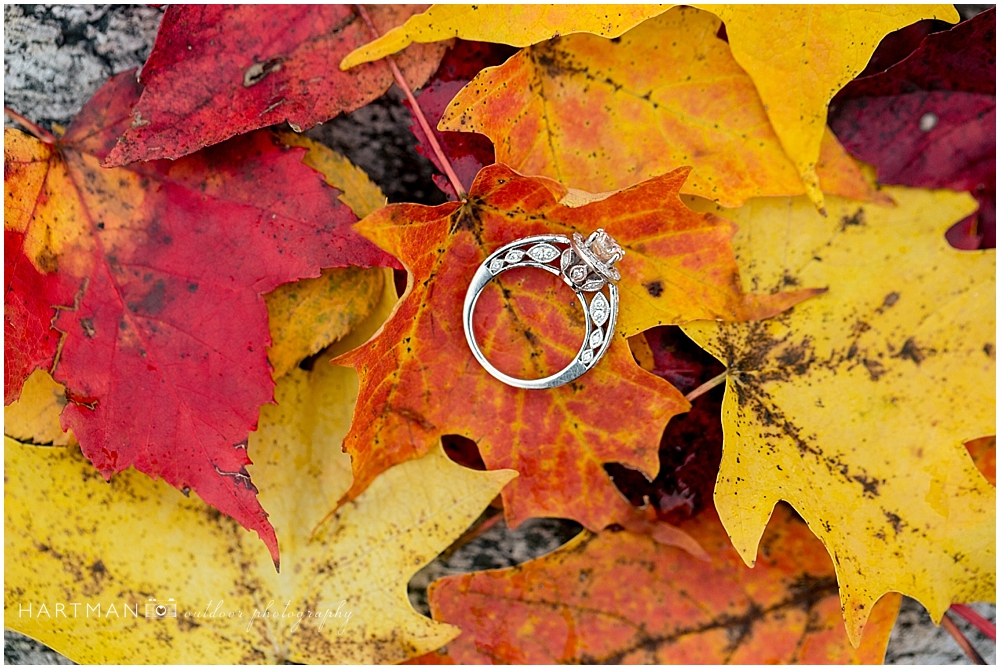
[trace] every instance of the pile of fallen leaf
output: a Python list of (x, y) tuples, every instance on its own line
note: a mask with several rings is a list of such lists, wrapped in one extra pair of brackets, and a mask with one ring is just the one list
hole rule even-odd
[[(5, 624), (80, 662), (767, 663), (881, 662), (902, 592), (922, 602), (936, 622), (953, 603), (993, 601), (995, 588), (995, 9), (960, 24), (952, 6), (279, 6), (169, 6), (146, 65), (111, 78), (68, 127), (5, 129)], [(462, 299), (475, 268), (496, 248), (528, 234), (591, 232), (601, 226), (624, 246), (618, 330), (604, 360), (572, 384), (545, 391), (515, 390), (490, 377), (471, 356), (461, 325)], [(513, 270), (492, 283), (479, 302), (476, 327), (486, 355), (505, 373), (535, 378), (559, 370), (578, 350), (583, 316), (574, 294), (549, 273)], [(379, 98), (395, 83), (410, 90), (417, 148), (439, 167), (446, 205), (392, 204), (349, 160), (298, 133)], [(574, 519), (586, 529), (558, 551), (513, 568), (448, 577), (431, 584), (431, 621), (410, 608), (405, 584), (436, 555), (493, 523), (492, 506), (511, 528), (537, 516)]]

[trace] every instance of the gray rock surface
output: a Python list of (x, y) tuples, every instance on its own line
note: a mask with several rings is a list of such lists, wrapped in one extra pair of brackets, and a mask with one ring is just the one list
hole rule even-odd
[[(910, 598), (904, 598), (900, 613), (889, 641), (886, 662), (893, 664), (973, 664), (943, 627), (934, 626), (922, 605)], [(967, 638), (988, 664), (996, 665), (996, 644), (977, 629), (956, 615), (948, 614), (953, 618)], [(971, 607), (996, 624), (996, 605), (980, 603)]]
[[(88, 6), (4, 5), (5, 105), (48, 128), (54, 123), (65, 125), (109, 76), (142, 64), (151, 49), (162, 10), (145, 6)], [(310, 136), (344, 153), (372, 176), (391, 200), (435, 204), (444, 199), (431, 181), (431, 163), (414, 152), (408, 129), (409, 115), (399, 102), (401, 96), (394, 90), (368, 107), (326, 123), (308, 132)], [(421, 613), (428, 614), (426, 591), (428, 583), (447, 574), (513, 566), (553, 550), (579, 532), (579, 526), (567, 520), (538, 519), (527, 522), (513, 532), (501, 522), (469, 543), (432, 562), (412, 579), (409, 585), (410, 600)], [(968, 660), (944, 630), (933, 626), (921, 605), (907, 598), (890, 642), (886, 662), (905, 664), (968, 664)], [(4, 659), (6, 664), (72, 664), (67, 658), (24, 636), (4, 630)], [(966, 623), (959, 623), (987, 662), (996, 664), (995, 644)], [(995, 622), (995, 605), (979, 604), (976, 609)], [(964, 19), (988, 6), (961, 6)]]
[(30, 119), (47, 127), (54, 123), (66, 125), (89, 98), (112, 75), (142, 65), (150, 52), (163, 10), (144, 6), (36, 5), (4, 5), (5, 68), (4, 104)]

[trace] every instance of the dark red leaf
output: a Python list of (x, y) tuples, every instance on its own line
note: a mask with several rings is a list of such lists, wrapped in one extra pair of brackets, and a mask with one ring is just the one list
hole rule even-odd
[[(981, 235), (981, 246), (995, 245), (995, 176), (996, 110), (995, 59), (995, 7), (945, 32), (930, 34), (915, 52), (886, 71), (850, 82), (837, 96), (831, 106), (830, 125), (850, 154), (877, 167), (879, 183), (970, 191), (981, 199), (982, 209), (972, 236)], [(970, 234), (954, 234), (952, 238), (963, 237), (969, 244)]]
[[(353, 111), (385, 93), (395, 80), (386, 62), (367, 63), (344, 72), (339, 69), (340, 60), (351, 51), (375, 38), (351, 5), (174, 5), (167, 8), (151, 54), (140, 75), (146, 88), (134, 110), (132, 121), (106, 163), (112, 167), (142, 160), (180, 157), (238, 134), (287, 121), (298, 132), (345, 112)], [(414, 44), (394, 57), (412, 87), (420, 86), (436, 68), (445, 44)], [(383, 33), (426, 8), (426, 5), (373, 5), (367, 8), (375, 25)]]
[[(416, 96), (419, 104), (431, 126), (436, 127), (448, 104), (461, 89), (483, 68), (501, 64), (518, 50), (505, 45), (457, 40), (455, 44), (444, 57), (438, 70), (431, 79), (427, 87)], [(438, 131), (438, 139), (445, 154), (466, 190), (470, 188), (475, 176), (481, 168), (495, 162), (493, 144), (486, 136), (476, 133)], [(417, 151), (431, 160), (440, 173), (443, 168), (434, 152), (427, 144), (427, 139), (415, 116), (409, 128), (418, 140)], [(445, 177), (440, 174), (434, 176), (435, 184), (453, 200), (458, 199), (454, 189)], [(410, 108), (408, 100), (405, 105)]]
[[(659, 448), (660, 470), (654, 481), (648, 481), (640, 472), (617, 463), (604, 465), (616, 486), (637, 508), (651, 504), (660, 520), (677, 524), (710, 506), (715, 482), (721, 461), (722, 441), (721, 402), (724, 389), (720, 386), (694, 400), (690, 412), (670, 418), (663, 434)], [(724, 371), (724, 367), (687, 337), (678, 326), (660, 326), (644, 332), (653, 355), (654, 364), (653, 373), (668, 381), (684, 394)]]
[(475, 441), (460, 435), (450, 434), (446, 434), (441, 437), (443, 447), (448, 457), (457, 463), (469, 468), (481, 471), (486, 471), (486, 466), (481, 454)]
[(857, 78), (867, 77), (883, 71), (903, 60), (916, 50), (928, 35), (952, 28), (952, 24), (936, 19), (924, 19), (886, 35), (879, 44), (864, 70)]

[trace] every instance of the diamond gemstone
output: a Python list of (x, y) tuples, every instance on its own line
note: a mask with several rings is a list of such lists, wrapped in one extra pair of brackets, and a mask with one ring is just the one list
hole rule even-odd
[(602, 261), (609, 264), (617, 261), (623, 257), (624, 253), (620, 246), (612, 237), (602, 230), (598, 230), (595, 238), (589, 249)]
[(601, 293), (597, 293), (593, 299), (590, 308), (591, 318), (598, 327), (603, 326), (607, 320), (610, 312), (610, 306), (605, 296)]
[(527, 255), (534, 260), (541, 263), (547, 263), (560, 256), (560, 252), (553, 246), (546, 243), (540, 243), (532, 247), (527, 251)]
[(571, 248), (568, 248), (562, 252), (560, 264), (562, 271), (565, 272), (573, 265), (579, 261)]
[(585, 279), (588, 273), (588, 268), (583, 265), (576, 265), (569, 270), (569, 278), (575, 283), (579, 284)]
[(510, 264), (514, 264), (520, 261), (524, 257), (524, 252), (516, 249), (513, 249), (507, 253), (504, 257), (505, 261)]
[(583, 363), (588, 364), (593, 360), (593, 352), (589, 349), (582, 352), (580, 358)]
[(496, 258), (490, 263), (489, 268), (494, 274), (498, 272), (503, 268), (504, 264), (503, 260), (500, 258)]
[(592, 333), (590, 340), (590, 346), (595, 349), (599, 347), (603, 341), (603, 332), (599, 329)]

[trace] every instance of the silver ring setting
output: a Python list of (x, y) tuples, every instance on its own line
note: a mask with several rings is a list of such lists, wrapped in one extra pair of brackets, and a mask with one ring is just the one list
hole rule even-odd
[[(620, 279), (620, 274), (615, 264), (626, 255), (616, 241), (602, 229), (598, 229), (585, 240), (578, 232), (570, 237), (562, 235), (541, 235), (522, 238), (501, 247), (488, 256), (478, 268), (471, 281), (465, 297), (463, 312), (463, 322), (466, 339), (475, 358), (494, 378), (514, 387), (526, 389), (544, 389), (557, 387), (575, 380), (595, 365), (605, 353), (613, 337), (618, 310), (618, 290), (616, 284)], [(504, 271), (523, 266), (539, 268), (561, 277), (575, 292), (585, 312), (586, 329), (582, 346), (574, 358), (564, 369), (547, 377), (529, 380), (512, 377), (496, 369), (480, 350), (473, 333), (472, 318), (478, 298), (487, 284)]]

